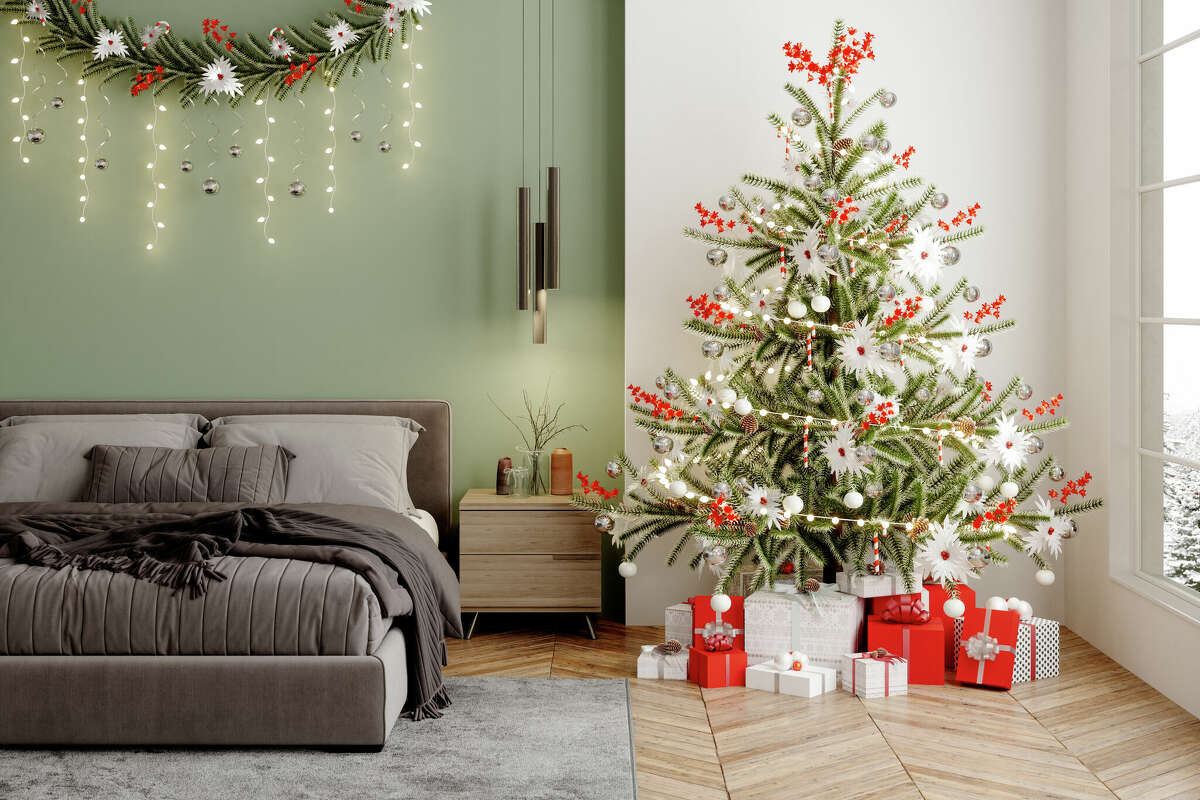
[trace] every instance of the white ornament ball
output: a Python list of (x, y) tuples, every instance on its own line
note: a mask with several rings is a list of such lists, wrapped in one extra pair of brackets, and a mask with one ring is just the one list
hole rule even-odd
[(749, 400), (745, 398), (739, 398), (734, 402), (733, 407), (737, 414), (744, 416), (752, 411), (752, 406)]
[(980, 489), (984, 492), (991, 492), (995, 487), (995, 480), (990, 475), (984, 474), (978, 477), (975, 482)]
[(791, 300), (787, 305), (787, 312), (790, 317), (794, 319), (799, 319), (804, 317), (807, 313), (807, 307), (801, 300)]
[(819, 313), (823, 313), (829, 310), (831, 306), (831, 302), (829, 298), (823, 295), (817, 295), (811, 298), (810, 305), (813, 310)]
[(1000, 491), (1003, 496), (1010, 499), (1016, 497), (1019, 491), (1019, 487), (1018, 484), (1012, 481), (1005, 481), (1000, 486)]
[(618, 571), (621, 577), (626, 578), (631, 578), (637, 574), (637, 567), (635, 563), (628, 561), (623, 561), (619, 564)]
[(716, 395), (719, 402), (733, 404), (737, 399), (737, 395), (735, 391), (729, 388), (720, 389), (716, 394)]
[(780, 651), (774, 657), (774, 664), (778, 670), (786, 670), (790, 669), (793, 662), (792, 653), (785, 651)]
[(1019, 610), (1020, 604), (1022, 601), (1014, 596), (1007, 598), (1006, 603), (1008, 610), (1016, 611)]
[(985, 608), (989, 610), (1002, 611), (1008, 610), (1007, 602), (1004, 597), (992, 596), (986, 601)]
[(965, 604), (960, 598), (948, 598), (943, 605), (943, 612), (946, 617), (953, 619), (961, 618), (965, 612)]
[(852, 490), (844, 496), (843, 501), (846, 507), (853, 509), (857, 509), (863, 505), (864, 499), (862, 494), (855, 490)]
[(687, 484), (681, 480), (675, 480), (670, 482), (668, 489), (671, 495), (677, 498), (682, 497), (687, 493), (688, 489)]
[(714, 612), (723, 614), (731, 609), (732, 605), (732, 600), (727, 594), (715, 594), (710, 599), (710, 606)]
[(804, 502), (802, 498), (795, 494), (791, 494), (782, 498), (782, 507), (785, 512), (790, 515), (795, 515), (801, 513), (804, 507)]
[(1035, 574), (1035, 579), (1040, 585), (1047, 586), (1052, 585), (1055, 580), (1055, 576), (1054, 572), (1048, 569), (1040, 569)]
[(1017, 609), (1021, 619), (1026, 620), (1032, 618), (1033, 614), (1032, 604), (1027, 601), (1020, 601), (1018, 609)]

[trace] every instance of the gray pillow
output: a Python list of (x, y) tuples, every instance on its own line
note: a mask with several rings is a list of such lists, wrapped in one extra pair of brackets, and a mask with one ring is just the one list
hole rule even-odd
[(195, 501), (216, 502), (281, 503), (285, 496), (291, 454), (281, 447), (223, 447), (203, 449), (183, 449), (97, 445), (87, 454), (93, 465), (84, 501), (104, 503), (181, 502)]
[(0, 420), (0, 427), (5, 427), (35, 423), (102, 422), (140, 422), (144, 421), (173, 423), (187, 425), (203, 432), (209, 427), (209, 421), (203, 415), (186, 413), (167, 413), (165, 414), (67, 414), (21, 415), (13, 416)]
[(232, 415), (216, 418), (210, 424), (214, 426), (232, 424), (256, 424), (266, 422), (333, 423), (403, 427), (418, 433), (422, 432), (426, 429), (413, 419), (393, 416), (337, 414), (265, 414), (261, 415)]

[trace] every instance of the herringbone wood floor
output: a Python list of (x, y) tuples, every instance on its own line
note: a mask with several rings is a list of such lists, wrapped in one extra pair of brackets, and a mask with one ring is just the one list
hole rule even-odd
[(840, 691), (809, 700), (737, 688), (705, 690), (684, 682), (633, 680), (638, 647), (661, 640), (662, 628), (599, 623), (597, 641), (587, 639), (570, 618), (482, 618), (472, 641), (451, 640), (448, 674), (547, 677), (630, 677), (640, 798), (857, 798), (950, 800), (1056, 798), (1200, 798), (1200, 722), (1066, 629), (1062, 630), (1061, 677), (1015, 687), (1011, 692), (957, 686), (911, 687), (909, 696), (867, 701)]

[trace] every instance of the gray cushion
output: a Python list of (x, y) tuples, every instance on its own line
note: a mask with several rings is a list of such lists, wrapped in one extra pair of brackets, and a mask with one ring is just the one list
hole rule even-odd
[(266, 422), (329, 423), (337, 423), (402, 427), (420, 433), (426, 429), (413, 419), (405, 417), (359, 414), (255, 414), (253, 415), (227, 415), (212, 420), (211, 425), (244, 424), (254, 424)]
[(4, 427), (35, 423), (92, 422), (136, 422), (145, 421), (173, 423), (187, 425), (201, 431), (207, 430), (210, 424), (207, 418), (198, 414), (183, 413), (143, 414), (76, 414), (16, 415), (0, 420), (0, 427)]
[(284, 500), (291, 454), (279, 446), (221, 447), (202, 449), (183, 449), (97, 445), (87, 454), (93, 463), (85, 502), (122, 503), (205, 501), (217, 502), (279, 503)]

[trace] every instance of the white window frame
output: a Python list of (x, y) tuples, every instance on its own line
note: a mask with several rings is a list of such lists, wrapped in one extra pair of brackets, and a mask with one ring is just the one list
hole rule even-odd
[[(1142, 183), (1142, 144), (1143, 114), (1141, 90), (1143, 65), (1179, 47), (1200, 38), (1200, 28), (1145, 52), (1141, 51), (1143, 0), (1133, 0), (1130, 4), (1129, 42), (1126, 51), (1115, 53), (1114, 65), (1124, 61), (1130, 64), (1128, 92), (1122, 92), (1120, 86), (1114, 86), (1114, 128), (1127, 123), (1130, 145), (1126, 166), (1128, 179), (1122, 180), (1114, 157), (1116, 209), (1125, 209), (1128, 227), (1128, 306), (1114, 301), (1115, 323), (1120, 324), (1123, 316), (1129, 327), (1132, 366), (1127, 383), (1128, 448), (1114, 442), (1114, 468), (1124, 459), (1129, 471), (1128, 526), (1124, 531), (1114, 524), (1110, 541), (1110, 569), (1113, 579), (1180, 616), (1200, 625), (1200, 594), (1168, 578), (1143, 569), (1142, 500), (1142, 462), (1144, 458), (1200, 469), (1200, 462), (1149, 449), (1142, 445), (1142, 370), (1143, 328), (1147, 325), (1181, 325), (1200, 326), (1200, 318), (1149, 317), (1142, 313), (1142, 197), (1149, 193), (1200, 181), (1200, 173), (1147, 184)], [(1119, 480), (1120, 467), (1114, 471), (1113, 491), (1126, 491)], [(1122, 252), (1119, 230), (1115, 239), (1114, 255)], [(1114, 368), (1113, 377), (1118, 379), (1125, 369)], [(1128, 107), (1121, 107), (1121, 95), (1128, 97)], [(1121, 403), (1114, 403), (1113, 411), (1119, 415)], [(1114, 47), (1120, 48), (1119, 40), (1114, 36)], [(1119, 275), (1114, 287), (1123, 283)]]

